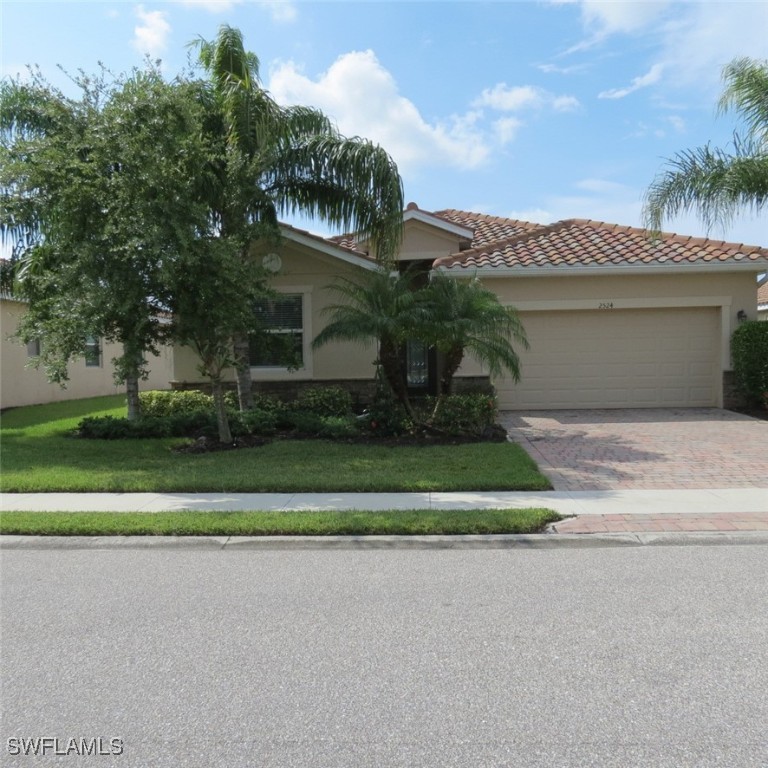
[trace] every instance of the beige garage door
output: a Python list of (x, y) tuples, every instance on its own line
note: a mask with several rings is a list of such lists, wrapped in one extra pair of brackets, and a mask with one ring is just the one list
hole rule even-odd
[(506, 377), (495, 381), (500, 407), (504, 409), (716, 406), (718, 397), (720, 314), (717, 308), (686, 308), (588, 311), (536, 312), (520, 313), (532, 348), (522, 354), (522, 380), (516, 384)]

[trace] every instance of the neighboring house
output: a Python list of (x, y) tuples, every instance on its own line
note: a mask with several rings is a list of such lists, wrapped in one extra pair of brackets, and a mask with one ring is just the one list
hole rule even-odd
[(757, 306), (757, 319), (759, 320), (768, 321), (768, 274), (762, 276), (758, 283)]
[[(90, 338), (85, 357), (72, 362), (69, 367), (69, 380), (64, 388), (47, 380), (44, 370), (35, 368), (30, 364), (45, 343), (45, 338), (25, 345), (12, 338), (17, 329), (19, 320), (26, 310), (26, 303), (0, 294), (0, 409), (42, 403), (121, 393), (125, 391), (124, 386), (115, 386), (111, 359), (121, 354), (120, 345), (104, 343), (103, 339)], [(159, 357), (150, 359), (150, 375), (147, 381), (140, 382), (140, 389), (167, 389), (172, 375), (172, 351), (166, 347)]]
[[(398, 257), (401, 266), (415, 263), (462, 279), (476, 275), (502, 299), (519, 310), (532, 348), (521, 352), (522, 380), (516, 384), (506, 376), (493, 381), (501, 409), (723, 406), (730, 365), (730, 337), (741, 313), (754, 318), (757, 312), (755, 280), (768, 266), (768, 249), (667, 234), (651, 242), (643, 230), (586, 220), (566, 220), (547, 226), (455, 210), (425, 212), (411, 202), (404, 213), (404, 238)], [(326, 239), (286, 226), (282, 248), (265, 256), (263, 264), (275, 273), (273, 287), (285, 297), (261, 308), (277, 335), (290, 335), (301, 354), (301, 366), (292, 372), (278, 366), (267, 345), (252, 351), (252, 376), (258, 387), (273, 391), (293, 390), (311, 383), (338, 384), (370, 392), (376, 348), (344, 343), (311, 350), (311, 341), (325, 323), (324, 310), (337, 299), (327, 288), (340, 276), (352, 278), (377, 266), (365, 243), (348, 237)], [(415, 343), (408, 350), (409, 384), (417, 391), (429, 391), (436, 379), (437, 356)], [(191, 349), (174, 349), (173, 385), (177, 387), (204, 385)], [(471, 359), (459, 371), (458, 383), (483, 381), (484, 371)]]

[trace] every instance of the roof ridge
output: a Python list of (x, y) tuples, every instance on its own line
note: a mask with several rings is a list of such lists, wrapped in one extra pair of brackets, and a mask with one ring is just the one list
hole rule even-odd
[(459, 209), (449, 208), (431, 212), (432, 214), (441, 218), (448, 218), (448, 214), (454, 214), (474, 219), (480, 221), (491, 222), (501, 224), (512, 224), (535, 228), (546, 226), (538, 223), (520, 219), (498, 216)]
[(565, 227), (571, 220), (562, 220), (545, 225), (541, 224), (534, 225), (531, 230), (495, 240), (489, 241), (484, 243), (449, 256), (440, 258), (434, 263), (457, 263), (464, 259), (474, 255), (478, 252), (482, 252), (491, 249), (524, 242), (529, 239), (543, 235), (546, 232), (554, 232)]

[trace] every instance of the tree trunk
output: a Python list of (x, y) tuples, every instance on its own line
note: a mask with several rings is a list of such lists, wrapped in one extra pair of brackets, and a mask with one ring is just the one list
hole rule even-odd
[(250, 367), (250, 351), (248, 335), (245, 333), (236, 333), (233, 337), (233, 349), (237, 378), (237, 384), (239, 407), (240, 411), (245, 411), (253, 408), (253, 402), (252, 383)]
[(125, 379), (127, 402), (127, 416), (128, 420), (135, 420), (139, 418), (141, 414), (141, 409), (139, 395), (139, 376), (137, 371), (132, 371), (126, 375)]
[(452, 394), (453, 378), (463, 359), (464, 351), (463, 347), (459, 346), (448, 350), (444, 357), (440, 378), (438, 396), (429, 421), (435, 421), (446, 398)]
[(126, 389), (127, 405), (127, 416), (128, 420), (135, 420), (139, 418), (141, 414), (141, 409), (139, 397), (139, 381), (141, 377), (141, 372), (144, 361), (142, 353), (133, 349), (130, 343), (123, 342), (123, 361), (119, 369), (119, 373), (124, 376)]
[(401, 349), (391, 341), (384, 340), (380, 341), (379, 358), (384, 375), (391, 389), (398, 400), (403, 406), (408, 416), (415, 421), (415, 414), (409, 399), (408, 390), (402, 363)]
[(220, 376), (211, 376), (211, 384), (217, 422), (219, 441), (230, 445), (233, 441), (224, 399), (224, 392)]

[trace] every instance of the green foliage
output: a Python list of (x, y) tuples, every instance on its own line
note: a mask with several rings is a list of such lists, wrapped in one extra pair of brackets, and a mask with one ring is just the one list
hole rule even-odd
[(296, 399), (291, 405), (293, 409), (323, 416), (348, 417), (352, 412), (352, 398), (349, 392), (337, 387), (311, 387), (300, 391)]
[(659, 233), (664, 217), (672, 217), (693, 209), (708, 227), (728, 224), (739, 211), (746, 208), (759, 213), (768, 203), (768, 66), (768, 60), (742, 58), (734, 60), (723, 69), (723, 76), (726, 86), (719, 103), (720, 111), (733, 109), (740, 115), (746, 127), (745, 134), (734, 133), (733, 147), (724, 149), (706, 146), (680, 152), (667, 162), (668, 168), (653, 181), (646, 195), (643, 214), (646, 225), (654, 232)]
[(107, 440), (126, 439), (180, 437), (200, 434), (215, 434), (216, 422), (212, 412), (193, 411), (161, 416), (144, 416), (132, 420), (110, 416), (98, 417), (87, 417), (80, 422), (77, 431), (80, 438)]
[(285, 410), (287, 406), (279, 397), (259, 392), (253, 393), (253, 408), (270, 413), (276, 413)]
[(176, 256), (187, 248), (206, 227), (206, 209), (197, 202), (192, 183), (208, 151), (201, 138), (199, 109), (183, 86), (165, 81), (158, 69), (150, 67), (126, 76), (80, 76), (74, 81), (80, 92), (76, 98), (66, 97), (36, 74), (29, 82), (9, 80), (1, 83), (3, 107), (0, 134), (0, 196), (3, 238), (11, 243), (19, 291), (30, 304), (18, 331), (22, 339), (46, 338), (40, 361), (51, 380), (65, 382), (69, 360), (84, 353), (86, 338), (92, 334), (123, 345), (123, 353), (114, 360), (116, 380), (128, 382), (131, 399), (146, 368), (146, 355), (166, 340), (169, 328), (157, 319), (168, 300), (168, 274), (177, 267)]
[(235, 422), (240, 424), (246, 433), (266, 437), (274, 435), (276, 433), (278, 425), (278, 415), (277, 411), (263, 410), (259, 408), (255, 408), (237, 414), (234, 418)]
[(183, 391), (179, 390), (154, 390), (140, 393), (139, 397), (141, 404), (141, 408), (143, 416), (162, 417), (184, 413), (191, 413), (199, 411), (213, 413), (213, 400), (211, 396), (198, 390)]
[(731, 344), (731, 351), (736, 384), (752, 405), (763, 405), (768, 407), (768, 322), (760, 321), (748, 321), (741, 324), (733, 334)]
[(444, 361), (441, 373), (440, 394), (451, 394), (452, 381), (467, 351), (487, 368), (491, 376), (498, 376), (506, 369), (517, 382), (520, 377), (520, 361), (512, 343), (516, 342), (524, 348), (528, 348), (527, 336), (514, 308), (503, 306), (494, 292), (482, 285), (479, 279), (461, 280), (439, 273), (433, 275), (428, 285), (420, 291), (417, 297), (421, 310), (413, 335), (437, 348), (443, 355)]
[(323, 416), (316, 413), (301, 411), (291, 411), (285, 417), (288, 427), (303, 436), (337, 440), (356, 436), (359, 432), (356, 420), (353, 416), (344, 417), (330, 416)]
[(427, 398), (426, 403), (429, 412), (433, 414), (429, 423), (434, 427), (452, 435), (465, 435), (480, 436), (488, 429), (495, 425), (498, 412), (496, 398), (491, 395), (478, 393), (450, 395), (442, 398), (439, 409), (435, 410), (436, 403), (435, 398)]

